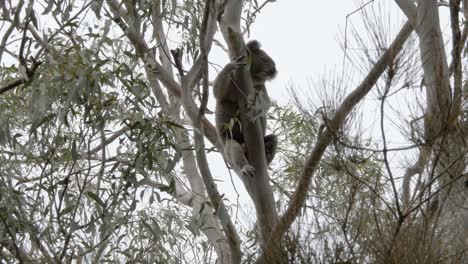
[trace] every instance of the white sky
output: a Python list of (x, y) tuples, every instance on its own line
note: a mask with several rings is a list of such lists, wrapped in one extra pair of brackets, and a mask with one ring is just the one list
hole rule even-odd
[(285, 89), (292, 81), (296, 85), (303, 88), (310, 88), (306, 81), (313, 77), (324, 73), (326, 69), (341, 64), (343, 54), (337, 40), (338, 32), (343, 31), (346, 19), (346, 15), (355, 9), (355, 1), (338, 1), (280, 0), (266, 7), (264, 12), (260, 14), (252, 30), (252, 37), (256, 38), (262, 42), (264, 47), (275, 59), (279, 72), (277, 78), (271, 83), (272, 89), (268, 89), (272, 98), (282, 103), (289, 97)]

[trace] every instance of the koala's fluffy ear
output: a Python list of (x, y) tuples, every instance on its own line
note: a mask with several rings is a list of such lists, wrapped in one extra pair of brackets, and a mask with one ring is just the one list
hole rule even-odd
[(258, 49), (259, 51), (261, 46), (260, 43), (256, 40), (252, 40), (247, 43), (247, 49), (250, 53), (254, 53), (258, 51)]

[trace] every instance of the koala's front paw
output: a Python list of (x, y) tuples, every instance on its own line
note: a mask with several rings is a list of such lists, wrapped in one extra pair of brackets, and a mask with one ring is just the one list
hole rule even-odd
[(253, 177), (255, 176), (255, 170), (252, 166), (248, 165), (244, 165), (242, 169), (241, 170), (241, 174), (242, 172), (243, 176), (248, 177), (246, 176)]
[(255, 94), (247, 96), (248, 105), (248, 109), (246, 113), (246, 116), (249, 121), (253, 123), (260, 117), (266, 115), (266, 112), (261, 102)]
[(249, 108), (246, 114), (247, 120), (248, 120), (252, 123), (253, 123), (262, 115), (257, 113), (256, 109), (250, 108)]

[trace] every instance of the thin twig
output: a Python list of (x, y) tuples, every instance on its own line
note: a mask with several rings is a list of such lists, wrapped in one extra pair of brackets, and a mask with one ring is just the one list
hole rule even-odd
[(7, 223), (2, 214), (0, 214), (0, 218), (5, 227), (5, 228), (7, 231), (7, 232), (11, 238), (11, 239), (13, 246), (14, 247), (16, 252), (16, 256), (20, 264), (22, 264), (24, 263), (22, 259), (22, 257), (20, 253), (20, 250), (16, 241), (14, 234), (11, 232), (10, 227)]

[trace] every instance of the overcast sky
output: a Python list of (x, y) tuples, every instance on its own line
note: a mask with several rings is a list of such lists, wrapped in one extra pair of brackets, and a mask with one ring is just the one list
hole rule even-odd
[(281, 101), (287, 97), (284, 88), (292, 81), (299, 86), (306, 86), (306, 80), (314, 76), (324, 73), (325, 70), (341, 63), (343, 55), (337, 40), (338, 32), (343, 31), (347, 15), (356, 8), (354, 1), (321, 1), (299, 0), (280, 0), (267, 6), (259, 16), (252, 29), (251, 37), (258, 39), (263, 43), (263, 47), (270, 53), (277, 63), (279, 72), (277, 79), (271, 83), (274, 89), (270, 89), (273, 98)]

